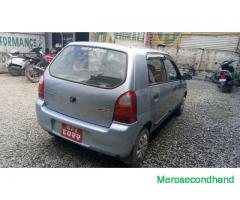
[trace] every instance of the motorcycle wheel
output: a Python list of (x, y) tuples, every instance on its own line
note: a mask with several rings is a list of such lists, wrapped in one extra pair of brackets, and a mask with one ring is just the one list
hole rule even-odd
[(232, 86), (228, 85), (223, 85), (225, 86), (221, 86), (221, 91), (225, 93), (230, 93), (232, 90)]
[(8, 69), (9, 74), (13, 76), (21, 76), (22, 74), (22, 70), (17, 70), (12, 68), (12, 66), (9, 66)]
[(227, 92), (230, 93), (232, 92), (232, 86), (228, 86), (227, 88)]
[(34, 68), (34, 64), (30, 64), (26, 67), (25, 72), (25, 74), (27, 78), (30, 82), (35, 83), (39, 81), (40, 77), (42, 74), (43, 73), (39, 71)]

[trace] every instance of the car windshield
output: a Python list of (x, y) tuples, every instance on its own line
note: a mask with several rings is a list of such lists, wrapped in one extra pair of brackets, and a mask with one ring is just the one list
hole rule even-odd
[(90, 47), (73, 45), (65, 48), (60, 54), (53, 62), (50, 66), (50, 74), (55, 77), (71, 81), (88, 85), (100, 87), (105, 88), (113, 88), (119, 86), (125, 80), (126, 72), (127, 61), (127, 57), (126, 53), (118, 51), (113, 50), (94, 47)]

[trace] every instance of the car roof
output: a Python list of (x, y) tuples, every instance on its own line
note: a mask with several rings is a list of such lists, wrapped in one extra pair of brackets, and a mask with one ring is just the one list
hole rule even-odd
[(130, 53), (130, 52), (134, 54), (139, 54), (154, 53), (158, 53), (162, 54), (169, 55), (167, 52), (161, 51), (154, 49), (147, 48), (141, 47), (139, 47), (125, 46), (112, 43), (108, 43), (94, 42), (72, 42), (67, 45), (79, 45), (83, 46), (98, 47), (111, 49), (115, 50), (122, 51)]

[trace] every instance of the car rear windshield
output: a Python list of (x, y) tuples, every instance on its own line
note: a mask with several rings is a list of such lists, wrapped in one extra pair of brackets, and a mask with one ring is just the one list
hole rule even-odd
[(75, 82), (102, 88), (113, 88), (118, 86), (124, 82), (126, 74), (127, 62), (127, 57), (126, 53), (114, 50), (107, 49), (101, 48), (72, 45), (65, 48), (57, 57), (50, 66), (50, 74), (55, 77), (58, 78)]

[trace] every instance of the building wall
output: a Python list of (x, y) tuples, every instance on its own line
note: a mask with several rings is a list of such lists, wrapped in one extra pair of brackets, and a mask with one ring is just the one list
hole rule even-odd
[(181, 40), (181, 33), (177, 33), (159, 32), (150, 32), (148, 33), (147, 34), (146, 45), (150, 47), (157, 47), (163, 45), (170, 47), (179, 47), (179, 44)]
[[(176, 61), (181, 68), (187, 68), (191, 65), (197, 70), (201, 72), (203, 71), (208, 72), (212, 72), (218, 69), (220, 63), (229, 58), (234, 57), (239, 59), (237, 54), (235, 52), (240, 51), (239, 46), (240, 33), (148, 33), (147, 38), (146, 45), (152, 48), (160, 49), (166, 51), (173, 56)], [(239, 67), (239, 62), (235, 62), (234, 65), (236, 68)]]
[(145, 46), (145, 32), (117, 32), (115, 33), (114, 34), (114, 39), (115, 43), (128, 46), (132, 46), (143, 47)]
[[(169, 53), (175, 59), (179, 66), (183, 69), (187, 68), (191, 65), (197, 70), (201, 72), (203, 71), (207, 72), (211, 72), (216, 70), (221, 62), (237, 55), (233, 52), (240, 52), (240, 33), (219, 33), (209, 32), (211, 33), (203, 32), (186, 33), (172, 32), (118, 32), (112, 33), (102, 32), (100, 33), (93, 33), (92, 35), (93, 41), (104, 42), (114, 42), (118, 44), (129, 46), (148, 47), (153, 48), (160, 49)], [(234, 64), (236, 68), (238, 63), (237, 63)]]
[(114, 33), (110, 32), (91, 32), (90, 35), (90, 40), (94, 42), (106, 42), (110, 43), (114, 42)]
[(230, 35), (223, 35), (217, 36), (219, 35), (214, 36), (210, 35), (182, 35), (182, 37), (180, 37), (180, 48), (188, 48), (195, 49), (199, 48), (211, 50), (228, 51), (236, 51), (238, 43), (239, 37), (238, 35), (232, 35), (228, 34)]
[(6, 72), (6, 68), (5, 65), (7, 58), (7, 54), (10, 50), (15, 49), (19, 51), (21, 53), (26, 53), (34, 47), (39, 46), (37, 45), (41, 44), (44, 50), (45, 48), (45, 33), (37, 32), (39, 33), (33, 33), (7, 32), (0, 32), (0, 73)]
[(127, 46), (133, 46), (144, 47), (145, 45), (144, 41), (145, 33), (141, 32), (92, 32), (91, 35), (91, 41), (100, 42), (109, 42)]
[[(166, 47), (162, 48), (157, 48), (157, 49), (165, 51), (169, 53), (174, 59), (178, 65), (182, 70), (186, 70), (189, 66), (193, 66), (198, 72), (204, 72), (209, 73), (217, 70), (219, 66), (223, 61), (233, 57), (237, 58), (238, 56), (234, 52), (228, 51), (209, 50), (205, 49), (196, 49), (180, 48), (178, 49), (174, 47)], [(232, 65), (236, 68), (239, 68), (239, 62), (236, 62)]]

